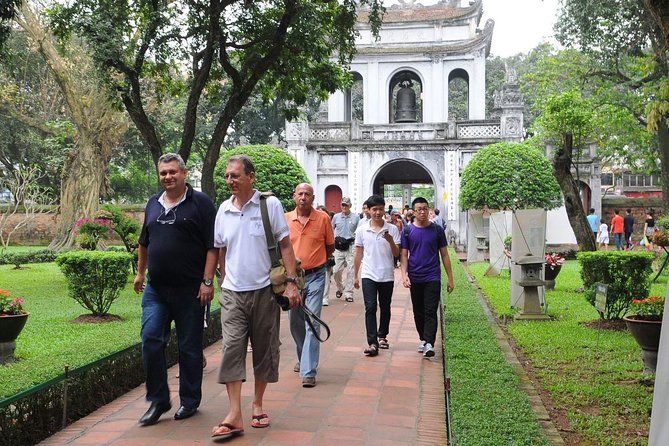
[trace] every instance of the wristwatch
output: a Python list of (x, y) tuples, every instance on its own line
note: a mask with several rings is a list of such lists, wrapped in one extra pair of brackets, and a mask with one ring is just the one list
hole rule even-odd
[(208, 287), (211, 287), (213, 284), (213, 280), (208, 278), (204, 278), (201, 283)]
[(295, 284), (297, 284), (297, 278), (295, 277), (286, 277), (286, 282), (291, 282)]

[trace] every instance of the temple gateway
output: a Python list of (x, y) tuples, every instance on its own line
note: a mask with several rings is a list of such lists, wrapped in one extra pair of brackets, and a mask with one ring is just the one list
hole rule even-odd
[[(422, 5), (413, 1), (404, 0), (387, 8), (378, 40), (374, 39), (364, 8), (359, 13), (357, 53), (351, 65), (354, 82), (351, 89), (331, 95), (316, 122), (289, 122), (286, 128), (287, 150), (299, 161), (314, 184), (317, 201), (335, 212), (339, 212), (342, 195), (351, 197), (354, 211), (360, 211), (362, 203), (370, 194), (383, 194), (385, 184), (402, 184), (401, 205), (411, 204), (411, 184), (432, 184), (435, 190), (436, 205), (447, 222), (451, 239), (461, 246), (467, 243), (467, 212), (461, 211), (458, 205), (461, 172), (476, 151), (485, 146), (502, 140), (520, 142), (523, 129), (523, 105), (514, 74), (509, 72), (506, 87), (495, 94), (491, 119), (486, 119), (486, 58), (489, 54), (494, 22), (489, 20), (481, 27), (482, 1), (440, 1), (433, 5)], [(456, 81), (464, 86), (464, 108), (457, 120), (449, 116), (449, 92)]]

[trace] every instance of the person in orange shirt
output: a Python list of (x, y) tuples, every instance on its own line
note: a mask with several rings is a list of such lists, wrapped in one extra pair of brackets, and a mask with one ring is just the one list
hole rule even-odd
[[(320, 317), (323, 304), (323, 292), (325, 287), (327, 259), (334, 253), (334, 234), (331, 222), (327, 214), (318, 211), (313, 207), (314, 197), (314, 191), (312, 186), (306, 183), (301, 183), (296, 188), (293, 196), (296, 206), (295, 210), (285, 214), (290, 232), (290, 238), (295, 254), (301, 261), (302, 267), (305, 271), (305, 283), (302, 293), (302, 304), (315, 314)], [(306, 322), (304, 313), (299, 307), (289, 311), (289, 317), (291, 333), (296, 344), (298, 362), (294, 369), (302, 378), (302, 387), (311, 388), (316, 385), (316, 371), (319, 362), (320, 344), (312, 330)]]
[(611, 231), (614, 235), (616, 247), (617, 250), (623, 250), (624, 226), (624, 221), (623, 217), (619, 215), (619, 209), (614, 209), (614, 216), (611, 221)]

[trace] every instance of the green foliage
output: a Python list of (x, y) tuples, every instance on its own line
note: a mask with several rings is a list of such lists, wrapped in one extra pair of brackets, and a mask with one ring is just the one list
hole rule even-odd
[(132, 258), (130, 254), (125, 253), (90, 251), (73, 251), (61, 254), (56, 258), (56, 262), (60, 267), (68, 282), (68, 292), (71, 297), (94, 315), (105, 315), (127, 282), (129, 269)]
[(111, 228), (119, 237), (124, 244), (127, 251), (132, 253), (138, 248), (138, 240), (141, 229), (140, 223), (123, 212), (120, 207), (112, 204), (105, 204), (99, 212), (97, 217), (108, 219)]
[(666, 214), (659, 218), (658, 218), (655, 224), (655, 227), (662, 230), (666, 230), (669, 231), (669, 214)]
[(87, 218), (83, 218), (77, 221), (76, 226), (77, 233), (76, 242), (84, 249), (93, 250), (97, 249), (97, 246), (100, 241), (108, 239), (111, 231), (109, 220), (105, 218), (97, 218), (93, 219)]
[(648, 296), (650, 287), (649, 276), (652, 271), (651, 266), (655, 256), (651, 253), (645, 252), (603, 251), (578, 253), (577, 258), (581, 265), (581, 275), (585, 290), (585, 300), (594, 306), (595, 299), (596, 283), (602, 283), (608, 285), (606, 311), (600, 316), (604, 319), (620, 319), (627, 311), (633, 299)]
[[(467, 264), (493, 311), (530, 363), (540, 386), (549, 394), (554, 408), (560, 412), (568, 424), (558, 426), (559, 430), (567, 430), (579, 436), (578, 445), (647, 446), (647, 437), (653, 394), (652, 381), (641, 379), (643, 364), (639, 347), (626, 330), (612, 330), (598, 329), (590, 325), (598, 316), (597, 311), (581, 297), (580, 262), (566, 262), (562, 269), (554, 290), (547, 291), (548, 312), (554, 319), (549, 322), (512, 321), (510, 303), (510, 278), (507, 271), (498, 276), (486, 276), (487, 262)], [(665, 276), (651, 286), (651, 295), (665, 294), (667, 285)], [(451, 303), (448, 299), (445, 306), (447, 312)], [(449, 360), (448, 365), (451, 371), (453, 361)]]
[[(459, 261), (452, 264), (456, 288), (449, 296), (444, 290), (444, 318), (443, 325), (446, 362), (451, 383), (451, 428), (456, 444), (460, 446), (503, 445), (526, 445), (538, 446), (551, 444), (544, 436), (530, 405), (527, 394), (519, 388), (519, 380), (501, 352), (487, 317), (478, 301), (477, 293), (468, 283), (468, 279)], [(457, 258), (452, 250), (450, 258)], [(441, 282), (445, 290), (445, 279)]]
[(22, 251), (12, 252), (7, 252), (0, 255), (0, 265), (9, 264), (13, 264), (17, 269), (26, 264), (33, 263), (40, 263), (53, 262), (58, 254), (58, 252), (50, 249), (43, 249), (39, 250)]
[(512, 209), (543, 208), (552, 209), (561, 205), (560, 189), (552, 174), (550, 162), (541, 152), (525, 144), (503, 142), (487, 146), (475, 154), (463, 172), (461, 178), (460, 206), (465, 209)]
[(254, 145), (234, 148), (223, 152), (221, 158), (216, 167), (215, 174), (215, 180), (216, 194), (220, 203), (231, 196), (225, 181), (225, 171), (228, 158), (233, 155), (243, 154), (251, 157), (256, 169), (256, 180), (253, 187), (261, 191), (272, 191), (279, 199), (286, 211), (292, 210), (295, 206), (293, 199), (293, 193), (296, 186), (301, 183), (310, 181), (303, 169), (295, 159), (283, 149), (267, 145)]

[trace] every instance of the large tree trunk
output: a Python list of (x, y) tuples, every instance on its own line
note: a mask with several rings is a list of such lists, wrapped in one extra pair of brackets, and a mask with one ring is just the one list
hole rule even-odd
[(77, 53), (76, 48), (70, 48), (69, 59), (64, 59), (57, 50), (52, 37), (25, 2), (21, 6), (16, 22), (24, 29), (51, 70), (65, 98), (70, 116), (76, 127), (76, 138), (75, 149), (66, 160), (63, 167), (59, 215), (55, 237), (49, 246), (54, 249), (61, 249), (71, 246), (75, 240), (72, 230), (77, 220), (82, 217), (94, 217), (98, 210), (101, 188), (104, 183), (113, 147), (127, 127), (127, 120), (109, 105), (106, 98), (106, 93), (97, 80), (89, 58), (83, 52)]
[[(80, 133), (76, 149), (67, 158), (63, 167), (63, 176), (61, 180), (61, 187), (60, 206), (55, 237), (49, 246), (50, 249), (59, 250), (73, 245), (76, 235), (74, 230), (77, 220), (82, 217), (94, 217), (99, 209), (99, 199), (109, 161), (109, 150), (97, 150), (91, 137)], [(100, 152), (106, 152), (107, 156), (101, 156)]]
[(563, 194), (565, 206), (569, 221), (575, 235), (580, 251), (593, 251), (597, 250), (595, 237), (587, 220), (580, 195), (578, 185), (571, 172), (573, 148), (571, 135), (566, 135), (564, 147), (558, 150), (553, 159), (553, 172)]
[(663, 209), (665, 213), (669, 211), (669, 128), (667, 125), (667, 120), (669, 117), (663, 116), (658, 124), (658, 144), (660, 153), (661, 167), (661, 175), (663, 198)]

